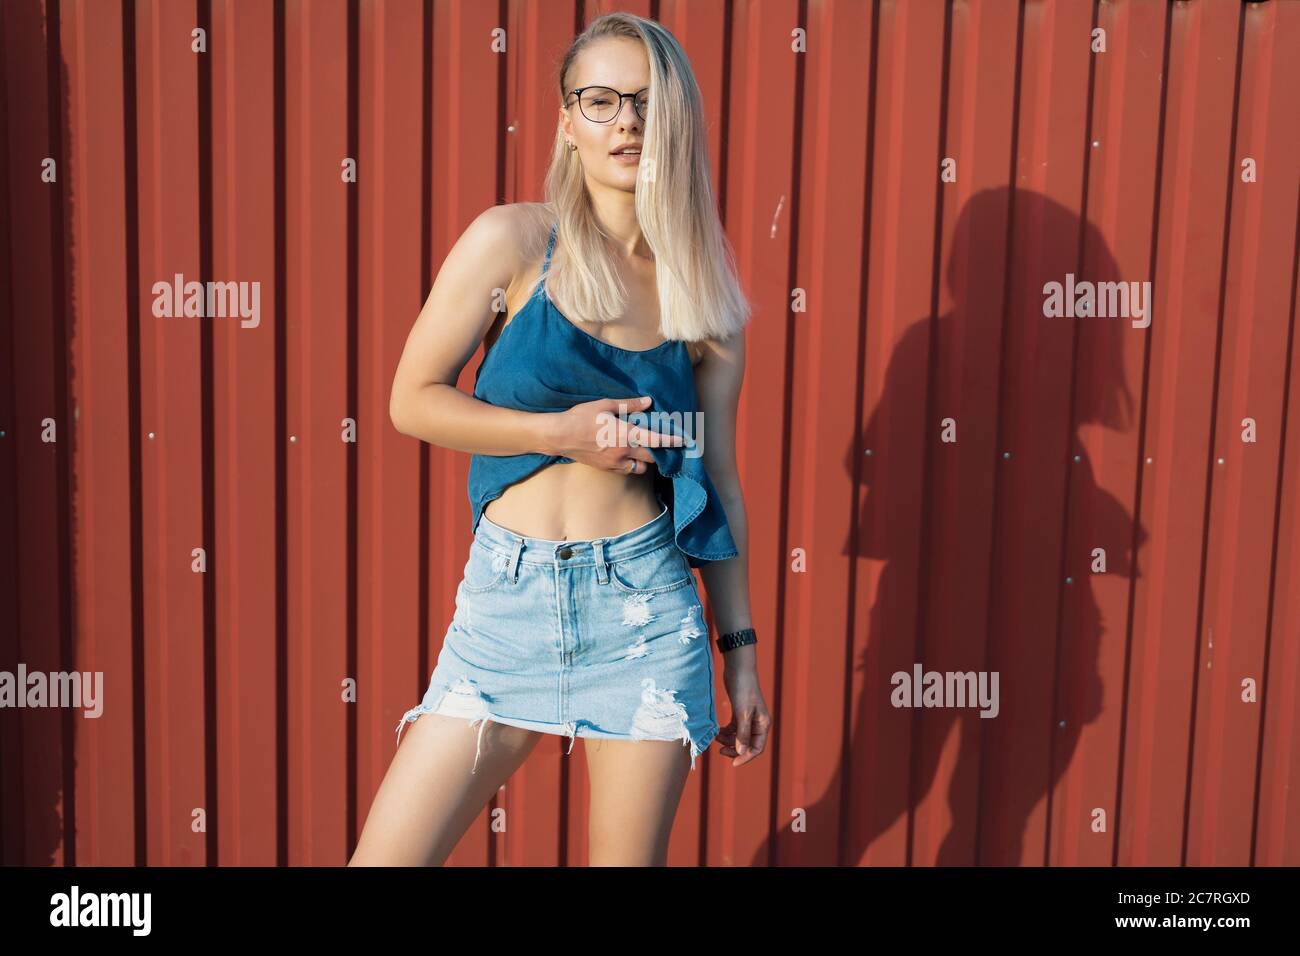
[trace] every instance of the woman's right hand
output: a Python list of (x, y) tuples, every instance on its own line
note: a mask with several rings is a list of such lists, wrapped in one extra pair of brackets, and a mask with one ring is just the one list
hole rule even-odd
[(679, 447), (685, 444), (685, 436), (660, 433), (629, 423), (619, 417), (619, 412), (632, 413), (644, 411), (653, 400), (648, 396), (630, 399), (602, 399), (576, 405), (563, 412), (544, 413), (545, 453), (569, 458), (603, 470), (628, 475), (646, 473), (655, 458), (646, 447)]

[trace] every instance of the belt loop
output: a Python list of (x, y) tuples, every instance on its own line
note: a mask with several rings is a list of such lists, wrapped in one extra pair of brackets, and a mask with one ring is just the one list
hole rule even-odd
[(521, 553), (523, 545), (523, 538), (516, 536), (514, 540), (514, 544), (509, 564), (508, 571), (509, 577), (512, 583), (517, 583), (518, 579), (518, 570), (521, 558)]
[(604, 539), (595, 539), (592, 543), (593, 552), (594, 554), (598, 581), (602, 586), (608, 583), (608, 574), (604, 552)]

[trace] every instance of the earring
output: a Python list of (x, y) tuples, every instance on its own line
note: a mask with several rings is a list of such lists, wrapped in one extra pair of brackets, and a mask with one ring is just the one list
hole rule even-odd
[(571, 151), (577, 149), (576, 144), (572, 141), (568, 141), (567, 144)]

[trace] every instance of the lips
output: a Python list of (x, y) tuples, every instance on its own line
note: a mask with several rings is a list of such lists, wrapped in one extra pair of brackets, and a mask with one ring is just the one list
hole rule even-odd
[(611, 151), (611, 155), (627, 155), (632, 154), (639, 155), (641, 151), (641, 147), (637, 146), (628, 146), (626, 147), (621, 147), (615, 150)]

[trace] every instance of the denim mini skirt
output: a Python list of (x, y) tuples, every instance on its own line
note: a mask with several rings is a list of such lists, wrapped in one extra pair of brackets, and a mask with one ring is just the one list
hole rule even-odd
[(620, 535), (589, 540), (553, 540), (520, 536), (481, 515), (455, 599), (455, 610), (424, 697), (397, 724), (398, 745), (403, 727), (428, 712), (460, 717), (480, 726), (473, 772), (477, 771), (486, 721), (570, 737), (569, 753), (576, 737), (642, 740), (677, 740), (690, 750), (690, 767), (718, 733), (711, 648), (694, 573), (676, 543), (672, 516), (666, 505), (657, 518)]

